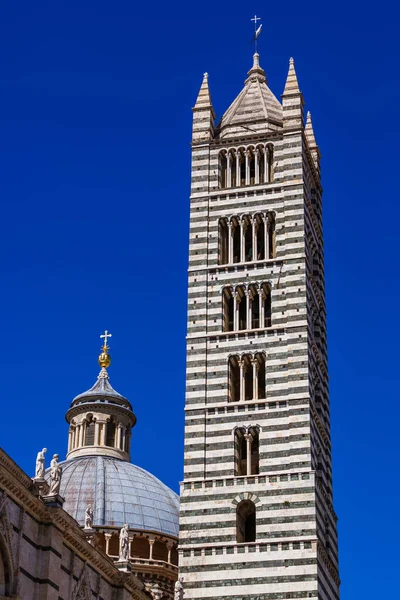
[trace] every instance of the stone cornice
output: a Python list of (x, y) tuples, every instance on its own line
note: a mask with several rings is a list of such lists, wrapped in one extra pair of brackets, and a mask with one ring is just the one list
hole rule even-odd
[(32, 480), (11, 458), (1, 447), (0, 449), (0, 468), (3, 467), (19, 481), (27, 488), (30, 489), (32, 485)]
[(136, 422), (136, 416), (127, 408), (117, 404), (107, 403), (88, 402), (86, 403), (82, 403), (71, 407), (67, 412), (65, 416), (67, 422), (69, 423), (76, 416), (80, 414), (93, 412), (100, 413), (107, 415), (119, 415), (127, 419), (132, 428)]

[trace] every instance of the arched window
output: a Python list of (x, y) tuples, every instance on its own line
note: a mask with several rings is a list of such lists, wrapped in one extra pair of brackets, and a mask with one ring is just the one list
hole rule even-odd
[(113, 533), (109, 541), (108, 550), (108, 555), (118, 557), (119, 555), (119, 538), (118, 534), (114, 533)]
[(220, 176), (219, 185), (220, 189), (225, 189), (227, 186), (227, 155), (226, 151), (222, 151), (219, 156), (220, 168)]
[(268, 249), (268, 258), (276, 258), (276, 242), (275, 221), (275, 217), (273, 213), (270, 213), (269, 216), (267, 225)]
[(254, 185), (256, 183), (255, 174), (255, 152), (253, 147), (249, 147), (247, 151), (248, 152), (249, 170), (249, 181), (250, 185)]
[(247, 328), (247, 307), (245, 290), (243, 286), (237, 286), (235, 292), (235, 303), (236, 313), (234, 323), (234, 330), (243, 330)]
[(115, 447), (115, 441), (116, 425), (114, 419), (111, 417), (109, 421), (107, 422), (106, 435), (106, 446), (113, 447)]
[(240, 262), (241, 258), (241, 239), (240, 241), (241, 234), (239, 222), (236, 218), (232, 218), (232, 230), (231, 234), (232, 236), (233, 252), (232, 254), (234, 263)]
[(245, 186), (246, 184), (246, 163), (245, 152), (244, 148), (240, 148), (242, 149), (238, 149), (237, 154), (239, 182), (240, 187), (241, 186)]
[(268, 163), (267, 167), (268, 175), (268, 182), (273, 182), (274, 180), (274, 148), (272, 144), (268, 144), (267, 149), (267, 159)]
[(232, 288), (225, 288), (223, 292), (223, 331), (234, 331), (234, 297), (232, 292)]
[(248, 326), (249, 329), (258, 329), (260, 326), (260, 301), (258, 289), (255, 285), (249, 286), (250, 302), (250, 314), (249, 316), (250, 322)]
[(259, 474), (259, 431), (254, 427), (251, 431), (251, 474)]
[(253, 369), (250, 356), (246, 354), (242, 360), (243, 367), (244, 391), (244, 397), (245, 401), (253, 399)]
[(256, 368), (256, 380), (255, 384), (257, 389), (256, 388), (257, 399), (266, 399), (266, 381), (265, 358), (265, 354), (261, 353), (257, 353), (255, 356)]
[(263, 146), (258, 146), (257, 149), (257, 164), (256, 183), (265, 183), (265, 151)]
[(176, 548), (176, 546), (175, 545), (172, 549), (171, 554), (171, 563), (175, 565), (178, 565), (179, 558), (178, 556), (178, 552)]
[(228, 155), (227, 158), (228, 164), (227, 166), (230, 173), (230, 178), (228, 172), (228, 183), (227, 187), (236, 187), (237, 176), (236, 159), (236, 150), (232, 149), (228, 151)]
[(259, 352), (253, 358), (251, 354), (244, 355), (240, 358), (237, 356), (231, 356), (229, 360), (229, 393), (230, 401), (235, 402), (246, 400), (247, 401), (261, 399), (265, 399), (266, 395), (266, 381), (265, 358), (265, 353)]
[(139, 536), (135, 536), (131, 544), (131, 558), (138, 558), (149, 559), (149, 543), (148, 539)]
[(244, 241), (244, 256), (242, 257), (245, 262), (252, 261), (253, 259), (253, 231), (252, 220), (248, 216), (243, 219)]
[(254, 250), (254, 260), (261, 260), (265, 259), (265, 217), (262, 215), (256, 215), (254, 220), (255, 234), (255, 241), (256, 247)]
[(229, 394), (231, 402), (238, 402), (240, 399), (240, 373), (239, 360), (237, 356), (232, 356), (229, 360)]
[(255, 542), (256, 538), (256, 509), (254, 503), (249, 500), (244, 500), (238, 504), (236, 515), (236, 539), (237, 543), (246, 543)]
[(242, 476), (259, 474), (259, 433), (257, 427), (250, 427), (249, 429), (241, 428), (236, 429), (235, 434), (234, 451), (235, 449), (235, 476)]
[(229, 230), (228, 225), (226, 219), (220, 219), (219, 224), (219, 264), (227, 264), (229, 261)]
[(127, 427), (125, 437), (125, 453), (126, 451), (129, 455), (130, 450), (131, 432), (131, 428)]
[(85, 445), (87, 446), (94, 445), (95, 441), (94, 439), (95, 435), (95, 423), (93, 419), (92, 415), (88, 415), (87, 418), (85, 430)]
[(167, 562), (168, 558), (168, 550), (166, 545), (165, 542), (163, 542), (156, 540), (153, 546), (153, 560), (158, 560), (162, 561)]
[(271, 327), (272, 323), (272, 317), (271, 294), (271, 288), (267, 283), (263, 283), (260, 288), (260, 316), (260, 327)]
[(247, 474), (247, 443), (245, 438), (243, 429), (237, 429), (235, 432), (235, 476), (243, 476)]

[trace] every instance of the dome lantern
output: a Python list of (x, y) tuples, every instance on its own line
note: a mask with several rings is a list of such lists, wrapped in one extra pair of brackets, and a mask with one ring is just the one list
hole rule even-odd
[(96, 382), (89, 390), (80, 394), (74, 398), (69, 409), (66, 414), (66, 420), (70, 424), (67, 459), (90, 455), (97, 455), (113, 457), (128, 461), (130, 460), (130, 445), (131, 429), (136, 424), (136, 419), (129, 401), (111, 386), (107, 369), (111, 363), (111, 358), (107, 341), (112, 335), (107, 330), (100, 336), (104, 340), (98, 360), (101, 369)]

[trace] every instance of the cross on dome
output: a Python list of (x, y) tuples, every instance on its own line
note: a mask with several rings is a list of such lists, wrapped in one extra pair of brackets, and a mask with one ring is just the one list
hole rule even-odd
[(99, 377), (108, 377), (106, 370), (111, 364), (111, 358), (108, 352), (109, 348), (107, 342), (108, 338), (112, 337), (112, 334), (105, 330), (104, 334), (100, 334), (100, 338), (104, 339), (104, 343), (102, 347), (102, 351), (98, 359), (99, 364), (102, 368)]
[(107, 341), (108, 338), (113, 336), (112, 335), (112, 334), (107, 331), (109, 330), (105, 330), (104, 334), (102, 334), (101, 333), (100, 338), (104, 338), (104, 348), (108, 348)]

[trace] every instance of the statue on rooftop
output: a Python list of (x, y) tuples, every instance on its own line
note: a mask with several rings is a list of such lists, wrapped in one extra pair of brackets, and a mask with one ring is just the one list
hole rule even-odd
[(129, 561), (129, 528), (128, 524), (124, 524), (120, 531), (119, 540), (119, 561)]
[(179, 581), (176, 581), (175, 586), (174, 596), (175, 600), (183, 600), (184, 592), (185, 594), (184, 589), (182, 583), (184, 579), (185, 578), (181, 577), (177, 580)]
[(61, 480), (62, 474), (62, 469), (59, 463), (59, 454), (54, 454), (50, 464), (50, 486), (49, 495), (54, 496), (58, 495), (60, 491)]
[(37, 455), (36, 462), (35, 475), (35, 479), (40, 479), (40, 480), (44, 479), (45, 471), (45, 454), (47, 451), (46, 447), (41, 450), (43, 451), (39, 451)]
[(93, 505), (89, 504), (86, 509), (85, 514), (85, 529), (92, 529), (93, 519), (93, 511), (92, 506)]

